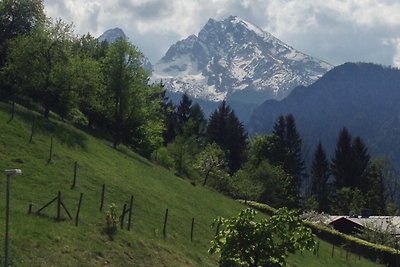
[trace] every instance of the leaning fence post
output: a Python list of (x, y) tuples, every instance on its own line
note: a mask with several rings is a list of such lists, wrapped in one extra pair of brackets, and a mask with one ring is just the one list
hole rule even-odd
[(168, 217), (168, 208), (167, 208), (165, 214), (164, 223), (163, 230), (163, 234), (165, 240), (166, 237), (166, 229)]
[(131, 224), (131, 220), (133, 205), (133, 195), (131, 195), (130, 204), (129, 212), (128, 223), (128, 231), (130, 231)]
[(332, 250), (331, 255), (333, 259), (334, 256), (334, 252), (335, 246), (333, 243), (332, 248)]
[(61, 193), (62, 192), (58, 191), (57, 202), (57, 218), (58, 222), (60, 220), (61, 210)]
[(190, 237), (191, 241), (193, 241), (193, 237), (194, 225), (195, 219), (193, 216), (191, 226), (191, 232)]
[(10, 122), (14, 119), (15, 109), (15, 101), (13, 101), (12, 104), (11, 117), (8, 122)]
[(33, 205), (32, 203), (29, 203), (28, 212), (28, 214), (31, 214), (32, 213), (32, 209)]
[(77, 161), (75, 161), (74, 164), (74, 169), (73, 182), (71, 188), (71, 189), (75, 189), (74, 188), (76, 184), (77, 168)]
[(80, 193), (80, 197), (78, 205), (78, 207), (75, 220), (75, 225), (78, 226), (79, 217), (80, 211), (81, 206), (83, 197), (83, 193)]
[(53, 137), (51, 137), (51, 140), (49, 152), (49, 156), (48, 163), (50, 163), (52, 159), (53, 145)]
[(100, 211), (104, 210), (103, 209), (104, 200), (105, 190), (105, 184), (103, 184), (102, 187), (101, 200), (100, 207)]

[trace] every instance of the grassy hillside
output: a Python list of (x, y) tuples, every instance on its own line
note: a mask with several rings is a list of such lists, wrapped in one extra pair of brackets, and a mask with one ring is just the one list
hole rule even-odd
[[(11, 207), (10, 258), (14, 266), (217, 266), (217, 257), (206, 253), (210, 242), (216, 230), (210, 226), (216, 216), (235, 216), (244, 206), (206, 188), (192, 185), (189, 181), (179, 178), (126, 149), (115, 151), (108, 142), (100, 140), (61, 122), (49, 121), (38, 117), (36, 121), (36, 129), (32, 144), (28, 144), (31, 133), (31, 123), (34, 114), (18, 106), (15, 119), (8, 123), (10, 106), (0, 102), (0, 170), (11, 168), (21, 168), (24, 174), (11, 180)], [(290, 256), (289, 266), (378, 266), (351, 254), (347, 261), (343, 253), (331, 258), (331, 245), (322, 242), (319, 258), (309, 253)], [(105, 213), (111, 203), (115, 203), (120, 214), (124, 203), (129, 203), (130, 195), (134, 195), (133, 223), (131, 231), (118, 229), (112, 241), (104, 232)], [(29, 203), (33, 203), (33, 212), (57, 196), (57, 191), (61, 191), (63, 201), (74, 219), (80, 193), (84, 193), (79, 223), (77, 228), (63, 211), (64, 220), (58, 222), (54, 219), (56, 215), (56, 207), (54, 203), (45, 209), (42, 216), (27, 213)], [(2, 262), (5, 219), (5, 177), (1, 173), (0, 186), (0, 254)], [(78, 161), (77, 183), (75, 188), (71, 189), (74, 161)], [(106, 184), (105, 202), (103, 212), (99, 211), (102, 184)], [(166, 240), (162, 237), (165, 209), (169, 209)], [(51, 136), (53, 136), (53, 153), (52, 162), (48, 163)], [(190, 240), (191, 220), (195, 217), (194, 240)]]

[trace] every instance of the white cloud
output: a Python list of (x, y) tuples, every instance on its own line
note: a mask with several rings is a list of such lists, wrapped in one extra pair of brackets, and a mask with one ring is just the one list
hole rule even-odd
[(347, 61), (364, 61), (388, 64), (400, 64), (400, 49), (398, 41), (385, 42), (385, 40), (400, 40), (400, 2), (395, 0), (327, 0), (323, 1), (307, 0), (272, 0), (268, 1), (260, 0), (212, 0), (208, 1), (194, 0), (85, 0), (46, 0), (45, 5), (48, 15), (54, 17), (60, 17), (69, 22), (74, 22), (78, 33), (91, 32), (96, 37), (109, 28), (118, 27), (122, 28), (131, 39), (154, 62), (162, 56), (171, 44), (191, 34), (196, 34), (210, 17), (218, 19), (224, 18), (230, 15), (237, 15), (263, 28), (294, 47), (311, 55), (335, 64), (340, 64)]

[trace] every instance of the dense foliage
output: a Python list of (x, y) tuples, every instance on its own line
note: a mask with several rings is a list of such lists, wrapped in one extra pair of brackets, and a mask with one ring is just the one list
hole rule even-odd
[(216, 253), (220, 254), (219, 265), (228, 267), (241, 266), (272, 266), (285, 266), (288, 253), (293, 253), (298, 250), (312, 250), (316, 248), (316, 243), (313, 235), (310, 229), (305, 226), (296, 212), (283, 208), (276, 211), (274, 215), (266, 219), (259, 221), (254, 220), (256, 212), (254, 210), (248, 209), (241, 211), (238, 217), (233, 217), (229, 219), (219, 218), (214, 222), (220, 225), (220, 230), (213, 241), (209, 252), (213, 254)]

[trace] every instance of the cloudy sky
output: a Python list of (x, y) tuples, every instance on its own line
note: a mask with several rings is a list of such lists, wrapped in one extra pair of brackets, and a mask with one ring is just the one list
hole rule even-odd
[(232, 15), (236, 15), (264, 29), (283, 41), (301, 51), (335, 65), (350, 61), (357, 62), (371, 62), (387, 65), (392, 65), (400, 67), (400, 0), (301, 0), (143, 0), (45, 0), (45, 8), (48, 16), (74, 23), (76, 33), (81, 34), (89, 32), (96, 37), (108, 29), (118, 27), (122, 29), (133, 43), (154, 63), (158, 61), (172, 44), (192, 34), (197, 34), (210, 17), (219, 20)]

